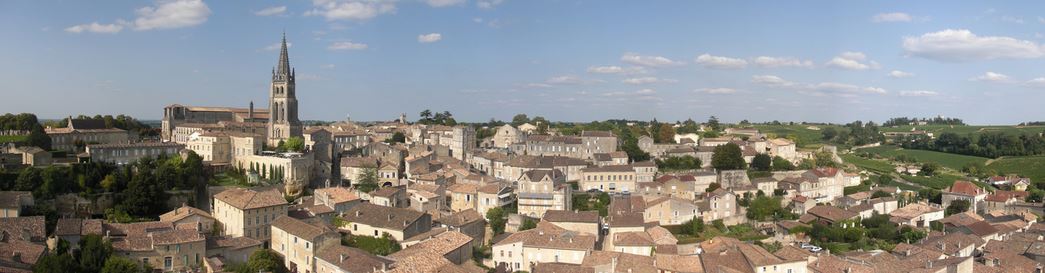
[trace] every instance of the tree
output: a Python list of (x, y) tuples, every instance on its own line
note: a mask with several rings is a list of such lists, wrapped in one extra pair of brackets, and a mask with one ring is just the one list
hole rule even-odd
[(31, 191), (43, 183), (43, 179), (41, 170), (37, 168), (26, 168), (21, 171), (16, 179), (14, 186), (14, 190), (19, 191)]
[(876, 191), (872, 194), (871, 198), (892, 197), (891, 196), (893, 195), (889, 193), (884, 191)]
[(375, 190), (379, 187), (378, 182), (377, 170), (373, 167), (366, 167), (357, 175), (356, 180), (357, 180), (354, 186), (359, 190), (365, 193), (371, 192)]
[(530, 121), (534, 123), (537, 128), (537, 134), (543, 135), (548, 133), (547, 132), (547, 131), (550, 125), (550, 123), (548, 120), (541, 116), (537, 116)]
[(304, 141), (302, 137), (293, 136), (288, 138), (285, 142), (281, 143), (282, 150), (293, 152), (300, 152), (304, 150)]
[(247, 263), (247, 267), (253, 272), (286, 273), (290, 271), (284, 266), (283, 260), (279, 254), (269, 249), (259, 249), (252, 253)]
[(511, 125), (515, 127), (517, 127), (523, 124), (531, 122), (530, 121), (530, 120), (526, 114), (516, 114), (512, 119)]
[(113, 249), (111, 243), (100, 235), (94, 234), (83, 236), (79, 244), (80, 247), (79, 258), (80, 267), (86, 272), (99, 272), (105, 264), (107, 260), (113, 253)]
[(753, 159), (751, 164), (751, 168), (755, 170), (762, 171), (770, 171), (772, 168), (772, 158), (768, 154), (762, 153), (758, 153)]
[(106, 261), (103, 267), (100, 272), (103, 273), (145, 273), (143, 269), (135, 262), (126, 258), (118, 256), (110, 256)]
[(714, 182), (710, 184), (709, 185), (705, 190), (707, 192), (713, 192), (713, 191), (718, 189), (721, 188), (721, 184), (716, 182)]
[(418, 123), (425, 124), (430, 124), (432, 121), (433, 114), (431, 110), (427, 109), (426, 109), (419, 113), (421, 118), (418, 122)]
[(536, 228), (536, 224), (537, 225), (535, 221), (531, 219), (525, 219), (519, 228), (519, 231), (523, 231), (531, 229)]
[(380, 237), (375, 237), (355, 235), (348, 235), (342, 239), (344, 245), (361, 249), (375, 255), (385, 256), (401, 250), (401, 245), (387, 232)]
[(703, 232), (705, 228), (705, 224), (701, 218), (695, 217), (683, 223), (681, 227), (682, 229), (682, 233), (690, 235), (697, 235)]
[(720, 131), (721, 127), (721, 125), (717, 117), (713, 116), (711, 116), (707, 122), (708, 127), (709, 127), (714, 131)]
[(923, 163), (921, 169), (920, 173), (926, 176), (933, 176), (939, 168), (939, 164), (938, 164), (934, 162), (925, 162), (927, 163)]
[(391, 138), (385, 140), (384, 142), (389, 144), (400, 143), (405, 143), (406, 139), (406, 135), (401, 132), (395, 132)]
[(656, 142), (661, 143), (674, 143), (675, 131), (672, 125), (664, 123), (665, 124), (660, 124), (657, 130), (656, 138)]
[(751, 200), (747, 211), (747, 218), (758, 221), (764, 221), (768, 219), (775, 219), (776, 217), (780, 217), (787, 213), (782, 207), (780, 197), (758, 196)]
[(838, 136), (838, 130), (833, 127), (826, 127), (828, 128), (824, 128), (821, 132), (821, 135), (822, 139), (826, 141), (830, 141), (834, 139), (834, 138)]
[(951, 215), (968, 211), (970, 207), (970, 202), (966, 200), (962, 200), (958, 199), (959, 200), (952, 200), (950, 204), (947, 207), (945, 211), (946, 215)]
[(498, 235), (504, 233), (505, 225), (507, 221), (507, 214), (502, 207), (495, 207), (488, 210), (486, 214), (486, 218), (492, 229), (495, 235)]
[(661, 159), (657, 159), (656, 162), (658, 169), (663, 170), (692, 170), (701, 168), (702, 163), (700, 159), (694, 157), (689, 155), (678, 157), (669, 157)]
[(715, 147), (712, 158), (712, 166), (719, 170), (734, 170), (743, 169), (746, 167), (746, 163), (743, 157), (741, 148), (736, 143), (729, 143)]
[[(32, 272), (37, 273), (68, 273), (81, 272), (80, 267), (76, 262), (76, 260), (69, 254), (63, 254), (59, 255), (44, 255), (40, 257), (32, 267)], [(85, 272), (92, 272), (90, 271), (82, 271)]]
[(790, 161), (783, 158), (779, 156), (775, 156), (772, 160), (772, 169), (775, 171), (790, 171), (795, 169), (795, 167)]

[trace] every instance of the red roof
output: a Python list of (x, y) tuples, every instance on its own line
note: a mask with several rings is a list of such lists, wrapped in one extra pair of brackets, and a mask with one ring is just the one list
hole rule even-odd
[(835, 168), (828, 167), (826, 168), (817, 168), (813, 170), (812, 170), (815, 175), (819, 177), (831, 177), (836, 175), (839, 169)]
[(947, 189), (947, 192), (965, 195), (972, 196), (978, 195), (983, 193), (983, 189), (976, 185), (971, 182), (967, 181), (957, 180), (952, 186)]
[(695, 181), (695, 177), (692, 175), (665, 175), (658, 177), (655, 181), (659, 183), (664, 183), (674, 179), (677, 179), (684, 182), (689, 181)]

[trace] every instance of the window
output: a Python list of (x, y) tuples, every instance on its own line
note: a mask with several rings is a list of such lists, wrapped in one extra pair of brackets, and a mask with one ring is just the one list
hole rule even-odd
[(164, 257), (164, 269), (168, 271), (174, 270), (173, 269), (173, 262), (172, 257), (167, 256), (169, 257)]

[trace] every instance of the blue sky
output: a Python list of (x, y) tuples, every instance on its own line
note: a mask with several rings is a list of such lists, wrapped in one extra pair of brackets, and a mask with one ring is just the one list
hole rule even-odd
[(6, 84), (0, 100), (0, 112), (33, 112), (46, 119), (78, 114), (127, 114), (146, 119), (158, 118), (167, 104), (246, 107), (249, 101), (265, 105), (270, 71), (276, 62), (281, 31), (287, 31), (291, 63), (299, 72), (298, 91), (302, 119), (391, 120), (403, 112), (414, 118), (422, 109), (449, 110), (460, 120), (510, 119), (516, 112), (566, 121), (587, 121), (613, 118), (679, 120), (717, 115), (725, 120), (846, 122), (859, 119), (880, 121), (895, 116), (953, 116), (978, 124), (1006, 124), (1045, 119), (1041, 104), (1045, 99), (1045, 2), (863, 1), (672, 1), (408, 0), (224, 1), (166, 0), (154, 1), (0, 1), (0, 32), (6, 36), (0, 49), (0, 80)]

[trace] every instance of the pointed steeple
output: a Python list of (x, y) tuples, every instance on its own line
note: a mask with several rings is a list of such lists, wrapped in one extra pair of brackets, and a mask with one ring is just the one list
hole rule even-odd
[(279, 61), (277, 66), (276, 73), (279, 76), (283, 76), (285, 80), (286, 78), (291, 72), (291, 69), (289, 63), (287, 43), (286, 40), (285, 33), (284, 31), (282, 39)]

